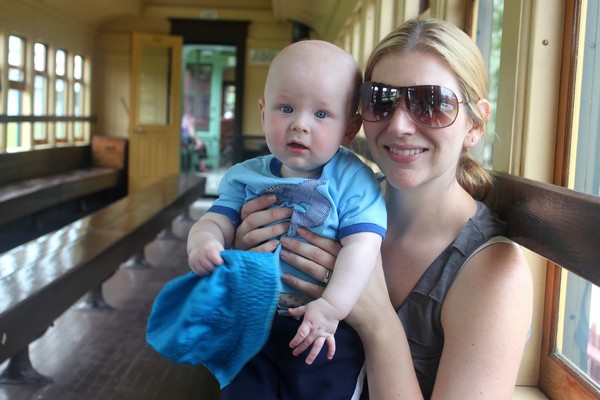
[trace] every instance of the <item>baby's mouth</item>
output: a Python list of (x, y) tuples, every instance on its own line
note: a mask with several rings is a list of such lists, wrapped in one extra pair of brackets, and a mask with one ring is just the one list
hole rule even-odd
[(300, 143), (294, 142), (290, 142), (292, 143), (288, 143), (288, 146), (295, 149), (307, 149), (307, 146), (304, 145)]

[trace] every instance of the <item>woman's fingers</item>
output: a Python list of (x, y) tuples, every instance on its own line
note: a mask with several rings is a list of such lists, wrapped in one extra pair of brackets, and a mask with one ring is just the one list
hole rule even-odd
[(338, 241), (324, 237), (314, 233), (307, 229), (303, 228), (299, 228), (298, 232), (301, 237), (321, 250), (323, 252), (319, 252), (313, 251), (312, 253), (315, 258), (312, 260), (318, 262), (320, 261), (319, 257), (324, 255), (325, 252), (328, 256), (332, 256), (334, 261), (337, 257), (342, 246)]
[(240, 214), (242, 221), (236, 230), (236, 234), (233, 245), (235, 249), (243, 250), (266, 251), (271, 251), (276, 247), (277, 243), (274, 245), (268, 241), (285, 233), (289, 228), (289, 222), (275, 223), (287, 219), (291, 216), (291, 209), (287, 208), (277, 208), (265, 209), (277, 202), (275, 195), (268, 195), (256, 198), (246, 203), (243, 207)]
[(295, 288), (307, 296), (315, 299), (320, 298), (325, 288), (325, 287), (317, 284), (311, 283), (289, 274), (286, 274), (281, 277), (285, 283)]
[(332, 270), (342, 245), (337, 241), (320, 236), (304, 228), (299, 228), (298, 231), (301, 237), (308, 241), (308, 243), (287, 237), (281, 239), (285, 249), (294, 254), (289, 254), (290, 260), (285, 260), (299, 269), (309, 268), (305, 272), (318, 280), (322, 280), (326, 274), (322, 269), (311, 272), (311, 268), (315, 266), (321, 266)]
[(307, 245), (294, 239), (285, 238), (281, 241), (285, 247), (292, 241), (291, 247), (292, 251), (284, 249), (280, 252), (280, 257), (289, 264), (315, 279), (324, 283), (327, 283), (325, 278), (329, 277), (331, 273), (327, 271), (332, 269), (335, 262), (335, 258), (328, 257), (324, 254), (319, 255), (317, 258), (324, 259), (329, 258), (331, 261), (321, 261), (323, 264), (313, 261), (307, 257), (306, 253), (299, 255), (297, 250), (302, 250), (299, 248), (303, 248), (308, 251), (316, 251), (305, 247)]
[(261, 196), (248, 201), (243, 206), (241, 212), (241, 219), (244, 220), (250, 215), (258, 211), (264, 210), (276, 203), (277, 200), (275, 195), (264, 195), (266, 196)]

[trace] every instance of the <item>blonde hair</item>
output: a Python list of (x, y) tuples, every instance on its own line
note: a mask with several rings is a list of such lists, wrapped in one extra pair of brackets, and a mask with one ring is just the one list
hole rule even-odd
[[(365, 72), (365, 81), (369, 81), (375, 66), (382, 58), (393, 53), (406, 53), (418, 51), (432, 54), (442, 59), (454, 73), (456, 77), (463, 96), (469, 102), (466, 106), (473, 123), (481, 127), (485, 133), (487, 121), (487, 116), (481, 113), (476, 104), (479, 99), (485, 99), (487, 95), (488, 81), (487, 69), (480, 51), (472, 39), (456, 26), (446, 21), (435, 19), (410, 20), (399, 26), (378, 43), (368, 60)], [(456, 177), (460, 185), (476, 199), (483, 199), (492, 187), (493, 181), (491, 174), (472, 158), (464, 147), (457, 166)]]

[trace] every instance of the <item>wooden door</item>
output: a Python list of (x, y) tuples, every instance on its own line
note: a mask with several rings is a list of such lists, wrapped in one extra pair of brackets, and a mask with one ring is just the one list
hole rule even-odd
[(178, 36), (142, 33), (132, 33), (130, 114), (129, 135), (129, 189), (133, 190), (147, 186), (166, 176), (179, 172), (181, 109), (181, 80), (182, 38)]

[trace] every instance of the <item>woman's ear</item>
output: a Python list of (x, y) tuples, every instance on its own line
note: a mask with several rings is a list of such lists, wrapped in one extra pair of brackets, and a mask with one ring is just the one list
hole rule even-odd
[[(464, 142), (464, 147), (471, 148), (477, 145), (484, 133), (484, 128), (482, 124), (475, 120), (471, 120), (472, 125), (468, 132)], [(491, 114), (491, 106), (490, 102), (486, 99), (479, 99), (476, 104), (481, 116), (486, 123), (489, 119)]]
[(361, 115), (357, 113), (350, 117), (346, 129), (344, 136), (342, 140), (342, 146), (348, 147), (358, 133), (362, 124), (362, 119)]

